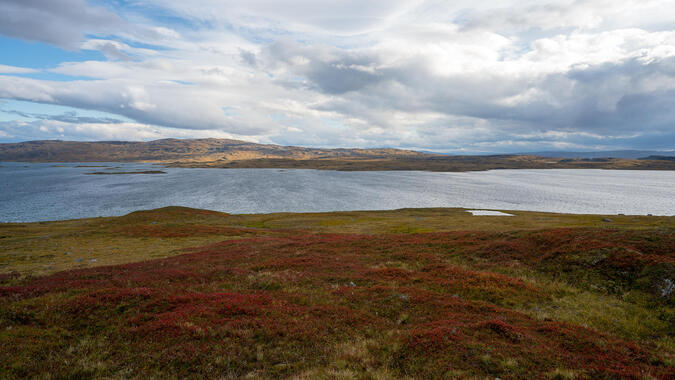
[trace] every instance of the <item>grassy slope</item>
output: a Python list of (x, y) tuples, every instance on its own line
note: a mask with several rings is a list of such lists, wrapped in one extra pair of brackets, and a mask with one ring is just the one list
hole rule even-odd
[(667, 280), (675, 279), (675, 217), (593, 216), (519, 212), (513, 217), (474, 217), (460, 209), (415, 209), (391, 211), (300, 214), (234, 215), (181, 208), (165, 208), (117, 217), (41, 223), (0, 225), (0, 317), (0, 378), (27, 377), (159, 377), (196, 375), (206, 377), (263, 377), (413, 378), (495, 376), (502, 378), (545, 377), (571, 378), (634, 377), (673, 377), (675, 311)]

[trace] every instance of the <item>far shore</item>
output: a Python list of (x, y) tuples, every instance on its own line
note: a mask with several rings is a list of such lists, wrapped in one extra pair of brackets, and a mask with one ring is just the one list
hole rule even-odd
[[(504, 169), (595, 169), (618, 170), (675, 170), (675, 161), (667, 160), (623, 159), (610, 158), (604, 159), (564, 159), (534, 156), (504, 155), (493, 156), (444, 156), (368, 159), (308, 159), (266, 158), (231, 160), (175, 160), (106, 160), (102, 159), (77, 161), (65, 160), (5, 160), (0, 162), (10, 162), (31, 164), (40, 163), (52, 163), (54, 167), (68, 167), (64, 164), (71, 164), (78, 168), (110, 168), (105, 165), (95, 165), (100, 163), (141, 164), (154, 165), (160, 167), (199, 168), (248, 169), (304, 169), (346, 171), (411, 171), (456, 172), (481, 171)], [(87, 174), (161, 174), (156, 171), (144, 171), (142, 172), (96, 172)]]

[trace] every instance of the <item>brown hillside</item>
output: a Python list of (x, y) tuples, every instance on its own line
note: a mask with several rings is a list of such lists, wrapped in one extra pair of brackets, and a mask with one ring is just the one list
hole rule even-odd
[(568, 159), (521, 155), (453, 156), (387, 148), (373, 149), (326, 149), (260, 144), (237, 140), (221, 139), (164, 139), (146, 142), (103, 141), (99, 142), (78, 142), (53, 140), (0, 144), (0, 161), (43, 162), (156, 162), (179, 167), (249, 168), (290, 168), (356, 171), (361, 170), (416, 170), (439, 171), (469, 171), (499, 169), (542, 169), (555, 168), (574, 169), (578, 168), (675, 170), (675, 161), (652, 159)]

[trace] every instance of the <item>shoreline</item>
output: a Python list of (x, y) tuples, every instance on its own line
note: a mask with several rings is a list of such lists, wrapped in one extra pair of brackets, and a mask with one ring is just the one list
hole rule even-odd
[[(252, 213), (232, 213), (210, 209), (203, 209), (184, 206), (171, 205), (149, 209), (139, 209), (115, 215), (101, 215), (62, 219), (58, 219), (23, 221), (0, 221), (0, 226), (6, 225), (29, 224), (45, 224), (65, 222), (71, 222), (100, 219), (120, 218), (136, 213), (175, 208), (185, 208), (204, 212), (221, 214), (233, 217), (269, 217), (274, 218), (291, 216), (323, 216), (336, 214), (396, 213), (410, 211), (418, 211), (422, 212), (431, 211), (451, 212), (462, 211), (466, 212), (468, 216), (490, 218), (514, 216), (516, 214), (535, 214), (553, 217), (585, 217), (596, 218), (600, 220), (609, 219), (609, 223), (613, 222), (615, 218), (672, 218), (675, 224), (675, 214), (634, 214), (618, 213), (614, 214), (604, 213), (574, 213), (533, 210), (516, 210), (473, 207), (407, 207), (392, 209), (363, 209), (320, 211), (287, 211)], [(483, 214), (479, 213), (472, 215), (471, 211), (502, 213), (500, 214)]]
[(415, 171), (438, 172), (469, 172), (495, 170), (538, 169), (582, 169), (675, 171), (675, 161), (663, 160), (621, 159), (569, 159), (532, 156), (519, 156), (450, 156), (404, 159), (351, 159), (347, 160), (325, 159), (296, 159), (264, 158), (247, 160), (185, 161), (159, 160), (123, 160), (119, 161), (93, 160), (70, 161), (66, 160), (1, 160), (0, 163), (33, 164), (74, 164), (86, 167), (96, 164), (146, 164), (170, 168), (211, 168), (234, 169), (303, 169), (345, 171)]
[[(63, 219), (6, 222), (0, 221), (0, 227), (11, 225), (50, 224), (122, 218), (139, 213), (147, 213), (160, 212), (164, 210), (183, 209), (207, 214), (220, 215), (226, 217), (243, 219), (250, 218), (266, 218), (271, 220), (278, 219), (302, 217), (321, 218), (334, 216), (351, 215), (367, 216), (369, 214), (383, 215), (388, 214), (394, 215), (404, 213), (429, 213), (452, 214), (477, 219), (481, 218), (498, 220), (515, 216), (535, 216), (546, 219), (567, 218), (592, 220), (595, 226), (605, 226), (609, 227), (616, 222), (624, 226), (637, 223), (642, 223), (647, 220), (658, 221), (675, 226), (675, 215), (643, 214), (572, 213), (531, 210), (523, 210), (501, 209), (474, 207), (408, 207), (392, 209), (365, 209), (322, 211), (304, 211), (248, 213), (232, 213), (210, 209), (203, 209), (184, 206), (171, 205), (157, 208), (139, 209), (116, 215), (102, 215)], [(480, 211), (474, 215), (472, 211)], [(629, 218), (634, 220), (628, 221)]]
[(483, 166), (475, 164), (458, 166), (454, 163), (442, 162), (442, 166), (426, 167), (418, 161), (411, 161), (415, 164), (409, 165), (407, 161), (402, 163), (390, 161), (374, 163), (370, 162), (348, 161), (336, 163), (331, 161), (313, 160), (247, 160), (224, 162), (174, 162), (152, 161), (6, 161), (0, 161), (0, 168), (10, 168), (2, 164), (28, 165), (49, 164), (53, 167), (66, 168), (87, 168), (106, 167), (102, 165), (90, 165), (94, 164), (120, 165), (140, 164), (150, 165), (161, 168), (204, 169), (271, 169), (294, 170), (311, 170), (345, 172), (416, 172), (451, 173), (480, 172), (502, 170), (608, 170), (631, 171), (675, 171), (675, 161), (616, 160), (612, 162), (590, 163), (582, 160), (564, 163), (527, 164), (499, 165), (489, 165)]

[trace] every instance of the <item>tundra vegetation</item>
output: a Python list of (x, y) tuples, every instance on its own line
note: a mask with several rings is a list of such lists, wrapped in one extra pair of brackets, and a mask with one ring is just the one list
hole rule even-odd
[(408, 209), (391, 211), (300, 214), (234, 215), (171, 206), (119, 217), (0, 225), (0, 378), (310, 378), (504, 378), (596, 379), (601, 378), (667, 379), (675, 377), (675, 309), (673, 301), (675, 270), (675, 217), (571, 215), (508, 211), (515, 216), (473, 216), (461, 209)]

